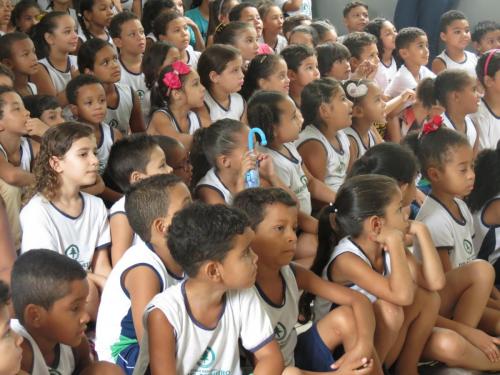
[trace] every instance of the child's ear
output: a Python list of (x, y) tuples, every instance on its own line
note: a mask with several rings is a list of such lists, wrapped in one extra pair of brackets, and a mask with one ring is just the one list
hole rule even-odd
[(382, 220), (380, 217), (376, 216), (371, 216), (371, 217), (367, 219), (367, 224), (366, 222), (367, 227), (365, 227), (365, 230), (369, 230), (367, 232), (371, 241), (376, 241), (382, 230), (383, 224)]
[(297, 80), (297, 74), (294, 70), (290, 69), (288, 69), (287, 72), (288, 77), (290, 81), (294, 81)]
[(74, 117), (78, 118), (78, 108), (77, 106), (73, 104), (69, 104), (70, 110)]
[(62, 171), (60, 163), (60, 159), (56, 156), (51, 156), (49, 159), (49, 165), (56, 173), (60, 173)]
[(12, 70), (13, 69), (13, 65), (12, 61), (8, 58), (6, 58), (1, 60), (1, 63), (5, 65)]
[(91, 69), (87, 68), (84, 69), (84, 74), (93, 75), (94, 75), (93, 71)]
[(351, 68), (351, 72), (355, 72), (359, 65), (360, 65), (360, 61), (355, 57), (351, 56), (353, 57), (350, 57), (349, 62)]
[(25, 307), (24, 316), (24, 321), (26, 326), (35, 327), (35, 328), (39, 328), (42, 326), (44, 319), (46, 311), (40, 306), (33, 304), (29, 304)]
[(229, 157), (225, 155), (219, 155), (221, 156), (217, 157), (217, 164), (218, 164), (225, 168), (230, 168), (231, 166), (231, 162)]
[(441, 173), (439, 169), (435, 167), (429, 167), (426, 172), (428, 178), (431, 182), (435, 182), (439, 180), (441, 175)]
[(133, 171), (130, 176), (129, 181), (132, 184), (136, 183), (143, 179), (147, 177), (146, 175), (138, 171)]
[(211, 71), (209, 74), (209, 78), (211, 82), (216, 83), (218, 83), (219, 79), (219, 77), (220, 77), (218, 73), (214, 71)]
[(399, 55), (403, 60), (407, 58), (408, 56), (408, 49), (404, 48), (400, 48), (400, 49), (396, 51)]
[(329, 118), (330, 113), (330, 109), (326, 102), (324, 102), (320, 104), (319, 109), (319, 114), (320, 118), (325, 120)]
[(444, 42), (446, 42), (447, 38), (447, 34), (444, 32), (440, 32), (440, 39)]
[(354, 105), (352, 109), (352, 116), (355, 117), (363, 117), (364, 113), (363, 109), (362, 107), (358, 105)]
[(164, 218), (156, 218), (155, 220), (154, 218), (151, 228), (151, 232), (153, 232), (153, 231), (163, 236), (164, 236), (167, 231), (168, 227), (167, 223), (165, 222)]
[(114, 45), (118, 48), (122, 48), (122, 44), (123, 45), (120, 37), (115, 37), (117, 38), (112, 38)]
[(209, 261), (209, 262), (202, 266), (202, 270), (205, 275), (209, 280), (214, 282), (218, 282), (222, 279), (221, 274), (219, 269), (220, 263), (211, 261)]
[(52, 33), (44, 33), (43, 37), (47, 44), (51, 45), (52, 44), (53, 44), (54, 37)]

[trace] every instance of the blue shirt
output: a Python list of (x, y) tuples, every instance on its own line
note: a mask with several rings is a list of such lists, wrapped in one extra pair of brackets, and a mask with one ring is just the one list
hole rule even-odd
[(208, 28), (208, 20), (203, 17), (199, 9), (199, 7), (196, 8), (192, 9), (191, 9), (186, 12), (185, 13), (185, 17), (186, 16), (193, 20), (197, 25), (201, 33), (204, 40), (206, 40), (207, 36)]

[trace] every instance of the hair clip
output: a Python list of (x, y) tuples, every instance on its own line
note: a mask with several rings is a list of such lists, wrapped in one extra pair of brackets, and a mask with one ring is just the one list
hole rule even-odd
[(329, 205), (330, 213), (334, 213), (336, 214), (338, 213), (338, 209), (333, 202), (330, 202)]
[(426, 135), (435, 132), (440, 129), (443, 124), (443, 119), (440, 115), (436, 115), (429, 121), (425, 123), (424, 124), (422, 130), (421, 135)]
[(346, 86), (346, 90), (347, 94), (353, 98), (357, 98), (362, 97), (366, 95), (368, 91), (368, 87), (366, 84), (362, 83), (351, 82)]
[(166, 73), (165, 74), (162, 80), (166, 87), (168, 87), (169, 91), (173, 89), (181, 89), (182, 85), (180, 78), (180, 76), (188, 74), (191, 72), (191, 67), (180, 60), (178, 60), (171, 64), (172, 70)]
[(227, 25), (223, 23), (220, 23), (215, 29), (214, 34), (218, 34), (222, 32), (226, 27)]
[(484, 66), (484, 78), (488, 77), (487, 76), (489, 65), (494, 55), (498, 52), (500, 52), (500, 49), (493, 49), (491, 50), (490, 50), (487, 58), (486, 59)]

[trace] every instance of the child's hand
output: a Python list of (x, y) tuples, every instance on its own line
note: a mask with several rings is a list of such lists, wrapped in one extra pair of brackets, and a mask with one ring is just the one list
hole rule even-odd
[(190, 26), (190, 27), (198, 29), (198, 27), (196, 23), (190, 18), (188, 17), (184, 17), (185, 20), (188, 26)]
[(478, 329), (470, 328), (466, 335), (466, 337), (471, 343), (482, 351), (488, 358), (492, 362), (498, 362), (500, 359), (500, 352), (497, 345), (500, 345), (500, 339), (493, 337)]
[(257, 154), (253, 151), (247, 151), (244, 155), (242, 160), (240, 172), (241, 176), (245, 179), (245, 176), (248, 171), (253, 169), (256, 168), (257, 156)]
[(357, 343), (354, 349), (351, 350), (346, 353), (332, 365), (332, 369), (338, 369), (342, 368), (345, 364), (350, 363), (354, 363), (362, 359), (366, 358), (368, 363), (371, 359), (372, 361), (372, 357), (374, 350), (373, 345), (364, 345)]
[(416, 93), (414, 90), (410, 89), (405, 89), (400, 95), (401, 99), (403, 103), (414, 103), (416, 99)]
[(272, 158), (268, 155), (259, 153), (258, 155), (257, 153), (257, 160), (259, 164), (259, 174), (264, 178), (268, 180), (270, 180), (272, 176), (274, 176), (275, 171), (274, 168), (274, 164)]
[(28, 135), (32, 137), (35, 136), (41, 137), (48, 130), (49, 126), (37, 118), (31, 118), (26, 121), (26, 126), (28, 133)]
[(376, 239), (377, 242), (383, 245), (384, 251), (389, 251), (393, 248), (399, 245), (403, 246), (404, 235), (401, 231), (391, 228), (383, 227)]
[(420, 235), (424, 232), (427, 231), (427, 227), (423, 222), (412, 220), (409, 221), (410, 225), (408, 231), (409, 234), (413, 235), (418, 237)]
[(332, 369), (337, 371), (331, 373), (337, 375), (362, 375), (371, 373), (373, 369), (373, 359), (362, 358), (356, 360), (348, 361), (344, 361), (340, 363), (341, 360), (335, 362), (331, 367)]
[(364, 60), (357, 68), (355, 72), (354, 73), (352, 78), (357, 79), (372, 79), (375, 75), (377, 71), (378, 67), (377, 65), (373, 63), (368, 60)]

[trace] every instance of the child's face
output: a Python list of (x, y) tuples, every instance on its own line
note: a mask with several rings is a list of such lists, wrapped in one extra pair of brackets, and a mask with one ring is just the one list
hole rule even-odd
[(290, 80), (287, 73), (288, 71), (287, 65), (284, 59), (279, 59), (274, 68), (272, 73), (269, 77), (265, 78), (259, 79), (258, 84), (259, 88), (268, 91), (276, 91), (281, 92), (285, 94), (289, 93)]
[(278, 34), (282, 32), (283, 24), (284, 20), (282, 10), (277, 6), (272, 6), (267, 13), (263, 20), (263, 25), (266, 31), (271, 34)]
[(419, 36), (406, 47), (408, 48), (403, 48), (400, 50), (400, 54), (405, 63), (410, 64), (422, 66), (427, 65), (429, 58), (429, 48), (428, 39), (426, 35)]
[(38, 19), (41, 13), (40, 8), (35, 6), (27, 9), (22, 13), (17, 21), (17, 27), (21, 32), (28, 33), (32, 30), (30, 29), (39, 22)]
[(281, 102), (278, 106), (280, 110), (280, 123), (275, 127), (274, 132), (274, 136), (277, 142), (282, 143), (291, 142), (297, 139), (302, 127), (303, 119), (301, 112), (297, 108), (294, 102), (289, 97)]
[(338, 37), (337, 32), (333, 29), (328, 30), (330, 31), (325, 32), (322, 36), (321, 41), (320, 39), (319, 44), (328, 43), (333, 43), (337, 42)]
[(85, 17), (93, 24), (100, 27), (108, 27), (114, 14), (113, 11), (114, 6), (111, 0), (95, 0), (91, 12), (84, 12)]
[(97, 53), (96, 52), (93, 72), (88, 72), (93, 74), (104, 83), (114, 83), (119, 81), (121, 77), (121, 70), (117, 54), (115, 50), (112, 46), (108, 45), (99, 50)]
[(414, 176), (414, 177), (410, 183), (405, 183), (401, 185), (400, 184), (400, 188), (402, 193), (402, 206), (405, 207), (409, 206), (415, 199), (416, 197), (416, 193), (417, 189), (415, 180), (417, 176)]
[(26, 122), (30, 117), (30, 113), (26, 109), (20, 96), (15, 92), (7, 92), (0, 97), (4, 101), (4, 105), (2, 109), (3, 115), (0, 121), (0, 131), (6, 130), (10, 133), (21, 136), (27, 134)]
[(349, 127), (352, 123), (352, 114), (353, 104), (346, 96), (344, 91), (341, 87), (331, 98), (329, 102), (322, 103), (323, 109), (323, 113), (328, 117), (324, 119), (328, 127), (331, 127), (337, 130), (340, 130)]
[(263, 25), (263, 23), (261, 19), (258, 11), (257, 8), (253, 7), (254, 6), (251, 6), (244, 8), (240, 15), (240, 17), (239, 21), (251, 23), (254, 25), (256, 31), (257, 37), (258, 38), (262, 35)]
[(170, 202), (165, 220), (165, 227), (168, 228), (171, 224), (173, 218), (175, 214), (183, 209), (187, 205), (192, 202), (191, 195), (187, 186), (183, 183), (178, 183), (169, 189)]
[(62, 108), (60, 107), (56, 107), (58, 108), (53, 108), (44, 110), (42, 114), (40, 116), (40, 120), (46, 124), (51, 127), (54, 126), (61, 124), (61, 123), (65, 122), (65, 120), (62, 115)]
[(47, 33), (45, 37), (47, 41), (50, 45), (53, 45), (56, 49), (66, 53), (75, 52), (78, 44), (78, 38), (76, 25), (74, 19), (69, 15), (65, 15), (57, 18), (57, 26), (51, 33)]
[(240, 91), (244, 81), (244, 75), (242, 69), (242, 59), (241, 55), (235, 59), (228, 62), (224, 70), (219, 74), (214, 74), (214, 83), (219, 84), (222, 89), (228, 93), (234, 93)]
[(140, 21), (136, 19), (132, 19), (122, 24), (120, 38), (117, 38), (118, 44), (115, 43), (120, 50), (131, 54), (138, 55), (144, 53), (146, 44), (146, 38), (144, 33), (144, 29)]
[(179, 14), (184, 15), (184, 5), (183, 0), (174, 0), (174, 1), (175, 8)]
[(199, 74), (193, 69), (189, 74), (189, 75), (184, 82), (182, 91), (186, 94), (185, 95), (188, 106), (192, 109), (196, 108), (200, 108), (204, 106), (204, 102), (205, 90), (204, 86), (201, 84)]
[(257, 33), (253, 27), (249, 27), (239, 32), (236, 38), (234, 47), (235, 47), (239, 50), (244, 61), (249, 61), (253, 59), (257, 55), (259, 46), (257, 42)]
[(385, 122), (385, 102), (382, 97), (382, 93), (378, 85), (374, 84), (368, 84), (368, 91), (366, 95), (357, 106), (357, 110), (355, 110), (355, 115), (361, 115), (358, 117), (363, 117), (366, 121), (373, 122)]
[(407, 233), (409, 228), (409, 224), (407, 215), (403, 209), (403, 199), (401, 191), (398, 187), (397, 192), (394, 196), (389, 204), (386, 208), (384, 217), (383, 218), (383, 225), (389, 227), (387, 228), (396, 229), (404, 233)]
[(0, 25), (8, 25), (10, 22), (11, 15), (13, 8), (13, 6), (10, 0), (0, 0)]
[(493, 49), (499, 49), (500, 47), (500, 29), (498, 30), (488, 32), (481, 38), (479, 43), (475, 42), (474, 41), (474, 46), (480, 55), (481, 54)]
[(188, 46), (190, 41), (190, 37), (187, 23), (183, 16), (175, 19), (168, 23), (166, 27), (165, 35), (160, 35), (160, 39), (168, 42), (172, 44), (181, 51), (184, 51)]
[(8, 65), (15, 71), (17, 71), (23, 74), (31, 75), (36, 73), (38, 71), (39, 67), (34, 45), (31, 39), (27, 38), (28, 39), (19, 40), (14, 42), (11, 47), (11, 57), (8, 61)]
[(2, 355), (0, 359), (0, 374), (11, 375), (18, 374), (21, 365), (22, 353), (21, 345), (23, 338), (13, 331), (10, 327), (10, 314), (7, 306), (0, 307), (0, 351)]
[(301, 32), (294, 32), (289, 39), (289, 45), (297, 44), (301, 44), (306, 45), (314, 49), (314, 45), (312, 35), (307, 33)]
[(349, 32), (363, 31), (366, 25), (368, 24), (369, 20), (368, 10), (363, 6), (358, 6), (350, 10), (350, 11), (344, 19), (344, 23), (346, 27)]
[(182, 179), (184, 183), (188, 186), (191, 184), (192, 172), (192, 166), (189, 160), (189, 156), (185, 148), (182, 144), (180, 144), (169, 152), (169, 157), (168, 164), (173, 168), (173, 173)]
[(441, 32), (440, 35), (441, 38), (448, 48), (451, 47), (458, 49), (463, 50), (467, 47), (471, 40), (471, 37), (469, 23), (467, 20), (454, 20), (451, 24), (447, 25), (446, 32)]
[(83, 86), (78, 89), (76, 104), (76, 109), (72, 106), (73, 110), (77, 110), (75, 114), (78, 119), (93, 125), (99, 125), (104, 119), (107, 112), (107, 105), (105, 92), (103, 86), (98, 83)]
[(14, 85), (14, 83), (10, 77), (6, 75), (2, 74), (0, 74), (0, 86), (6, 86), (12, 88)]
[(290, 81), (299, 86), (303, 87), (320, 77), (320, 72), (319, 74), (318, 66), (317, 57), (314, 55), (308, 57), (302, 61), (298, 68), (297, 72), (292, 72), (294, 71), (289, 70), (290, 76), (289, 74)]
[(466, 86), (460, 91), (456, 92), (456, 99), (459, 106), (464, 112), (468, 114), (472, 113), (476, 113), (478, 110), (481, 95), (478, 92), (476, 79), (471, 78)]
[(155, 146), (151, 152), (150, 157), (145, 169), (145, 176), (143, 177), (148, 177), (161, 174), (167, 174), (172, 172), (172, 168), (166, 163), (165, 155), (163, 151), (159, 146)]
[(258, 263), (276, 267), (282, 267), (289, 264), (293, 258), (295, 254), (297, 243), (296, 231), (298, 226), (297, 222), (298, 212), (297, 207), (290, 207), (280, 203), (266, 205), (263, 219), (257, 226), (255, 230), (255, 237), (251, 244), (252, 248), (260, 258)]
[(328, 76), (338, 80), (345, 80), (349, 79), (351, 73), (351, 69), (350, 64), (348, 59), (343, 59), (341, 60), (337, 60), (333, 63), (330, 71), (328, 75)]
[(397, 35), (397, 31), (395, 27), (391, 22), (387, 21), (385, 21), (382, 26), (380, 32), (380, 38), (382, 42), (384, 49), (384, 51), (393, 51), (395, 48), (395, 40)]
[(380, 61), (378, 51), (378, 49), (377, 44), (373, 43), (364, 47), (363, 47), (359, 57), (359, 63), (363, 62), (363, 61), (367, 60), (376, 66), (378, 66), (378, 65)]

